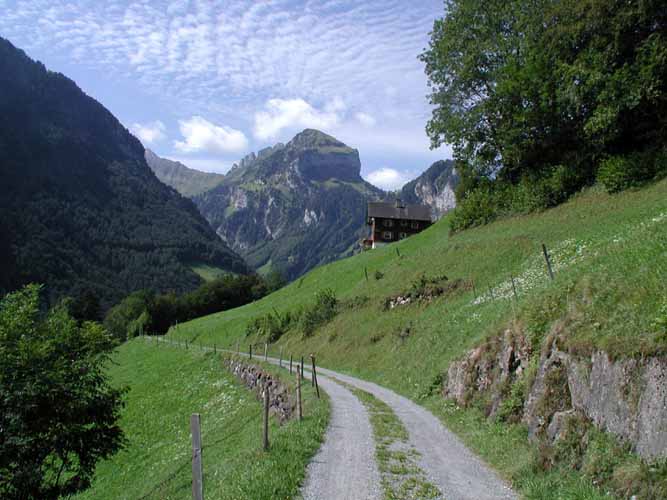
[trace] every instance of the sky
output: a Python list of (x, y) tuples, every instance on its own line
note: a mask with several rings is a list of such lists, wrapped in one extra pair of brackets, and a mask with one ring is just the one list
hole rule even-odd
[(110, 0), (0, 0), (0, 35), (48, 67), (73, 79), (84, 91), (102, 103), (149, 148), (161, 156), (177, 160), (193, 168), (224, 173), (245, 154), (288, 140), (305, 128), (318, 128), (359, 150), (364, 178), (383, 189), (397, 189), (439, 159), (451, 158), (451, 149), (446, 146), (432, 151), (424, 129), (431, 112), (423, 64), (417, 58), (427, 45), (433, 21), (444, 14), (444, 0), (152, 0), (132, 1)]

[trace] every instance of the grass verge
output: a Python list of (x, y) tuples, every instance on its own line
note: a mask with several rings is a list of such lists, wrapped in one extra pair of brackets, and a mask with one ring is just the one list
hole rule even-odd
[(106, 499), (181, 499), (189, 496), (191, 488), (191, 445), (189, 418), (191, 413), (201, 413), (205, 498), (230, 500), (290, 498), (295, 497), (304, 478), (306, 465), (319, 448), (328, 421), (329, 407), (326, 399), (317, 400), (309, 387), (304, 387), (304, 421), (292, 420), (281, 426), (272, 420), (270, 424), (271, 450), (264, 452), (261, 447), (262, 410), (260, 401), (240, 384), (222, 365), (220, 356), (192, 349), (187, 350), (164, 343), (154, 344), (137, 339), (120, 346), (109, 369), (115, 385), (127, 385), (130, 389), (121, 422), (128, 440), (128, 447), (113, 458), (100, 464), (91, 489), (77, 498)]

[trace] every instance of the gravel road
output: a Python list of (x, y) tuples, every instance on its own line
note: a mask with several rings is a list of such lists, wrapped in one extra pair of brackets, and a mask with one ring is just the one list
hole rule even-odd
[(329, 395), (331, 407), (331, 417), (324, 441), (318, 453), (312, 460), (307, 468), (306, 481), (301, 492), (304, 500), (373, 500), (381, 498), (380, 476), (375, 460), (375, 446), (368, 414), (363, 404), (347, 389), (327, 377), (318, 375), (318, 384)]
[[(376, 384), (323, 368), (317, 368), (318, 382), (330, 397), (332, 413), (329, 425), (321, 449), (308, 466), (306, 480), (302, 490), (303, 500), (357, 500), (380, 499), (382, 495), (380, 476), (375, 459), (375, 446), (368, 414), (362, 403), (346, 388), (335, 382), (340, 381), (370, 393), (390, 407), (408, 431), (410, 444), (420, 453), (419, 465), (432, 483), (438, 487), (446, 500), (513, 500), (519, 498), (504, 481), (475, 455), (429, 411), (406, 398)], [(278, 359), (268, 358), (271, 363), (278, 364)], [(311, 377), (308, 369), (306, 376)]]
[[(410, 444), (421, 454), (419, 465), (426, 474), (429, 480), (439, 488), (446, 500), (482, 500), (519, 499), (518, 495), (486, 465), (463, 445), (461, 441), (451, 432), (445, 428), (439, 420), (427, 410), (408, 399), (376, 384), (318, 367), (318, 382), (322, 374), (341, 381), (370, 393), (391, 407), (408, 431)], [(323, 499), (336, 497), (319, 497)]]

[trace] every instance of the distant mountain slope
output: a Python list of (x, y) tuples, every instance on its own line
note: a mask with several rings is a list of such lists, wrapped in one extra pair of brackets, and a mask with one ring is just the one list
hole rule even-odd
[(430, 205), (434, 218), (440, 218), (443, 214), (457, 206), (454, 192), (459, 179), (452, 160), (440, 160), (432, 165), (418, 177), (405, 185), (401, 191), (401, 198), (408, 203), (416, 203)]
[(148, 165), (156, 175), (159, 180), (175, 189), (184, 196), (191, 197), (200, 194), (213, 188), (221, 182), (224, 176), (220, 174), (204, 172), (192, 169), (179, 162), (159, 157), (151, 149), (146, 149), (145, 154), (145, 158)]
[(365, 218), (367, 200), (384, 198), (386, 193), (361, 179), (358, 151), (347, 146), (334, 138), (316, 130), (306, 130), (295, 136), (287, 145), (280, 144), (248, 156), (232, 169), (216, 188), (194, 198), (196, 204), (220, 236), (254, 268), (271, 267), (281, 270), (291, 279), (318, 265), (352, 253), (360, 239), (366, 235)]
[(180, 291), (194, 288), (201, 280), (190, 268), (193, 264), (203, 263), (239, 272), (246, 271), (245, 263), (217, 237), (192, 203), (158, 180), (146, 164), (143, 146), (102, 105), (82, 92), (73, 81), (60, 74), (47, 71), (43, 65), (32, 60), (6, 40), (0, 38), (0, 243), (0, 293), (29, 282), (45, 283), (51, 299), (92, 289), (106, 307), (134, 290), (145, 288)]

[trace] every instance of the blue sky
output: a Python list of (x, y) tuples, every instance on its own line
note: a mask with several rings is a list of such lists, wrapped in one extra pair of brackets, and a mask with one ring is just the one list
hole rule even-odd
[(422, 64), (417, 58), (427, 44), (433, 21), (444, 13), (443, 0), (214, 0), (128, 1), (0, 0), (0, 34), (51, 69), (73, 78), (82, 89), (108, 107), (150, 149), (200, 170), (226, 172), (241, 156), (278, 142), (285, 142), (303, 128), (318, 128), (360, 150), (363, 177), (384, 188), (397, 188), (437, 160), (452, 157), (449, 147), (430, 152), (424, 128), (431, 111), (427, 99), (428, 90)]

